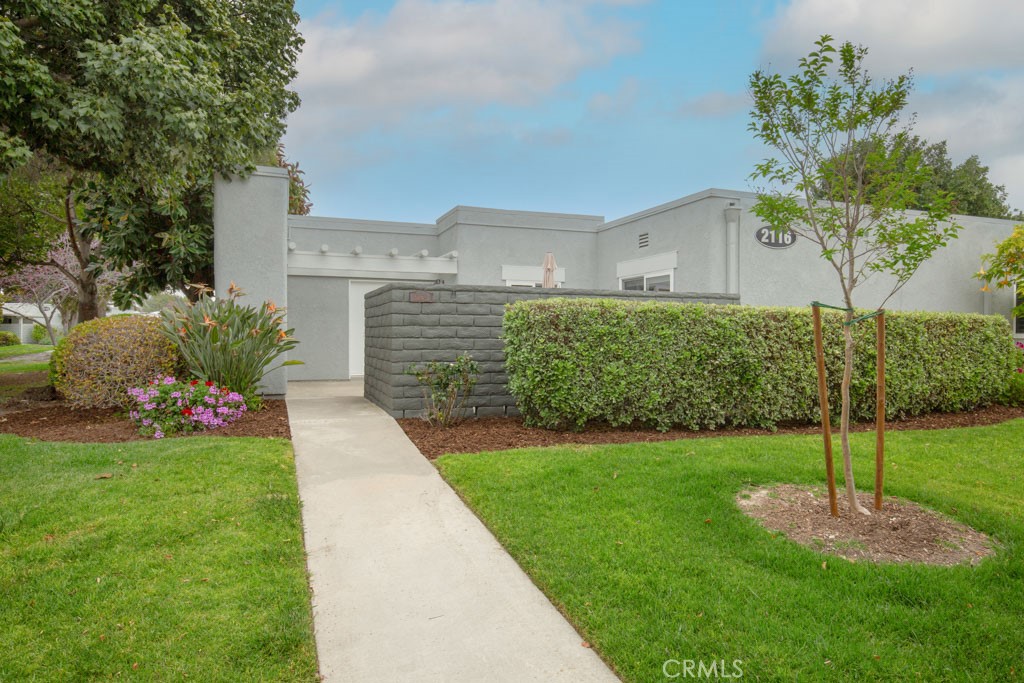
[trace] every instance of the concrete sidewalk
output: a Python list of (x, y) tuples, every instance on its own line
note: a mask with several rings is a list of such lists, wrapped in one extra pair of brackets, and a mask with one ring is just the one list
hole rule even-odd
[(400, 681), (463, 683), (482, 681), (530, 681), (613, 682), (618, 680), (558, 612), (450, 488), (386, 413), (362, 398), (362, 382), (290, 382), (287, 401), (295, 453), (313, 595), (314, 624), (321, 671), (327, 681), (363, 682)]

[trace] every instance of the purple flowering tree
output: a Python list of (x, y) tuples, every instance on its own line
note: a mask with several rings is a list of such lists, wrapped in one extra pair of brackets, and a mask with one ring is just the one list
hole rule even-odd
[(0, 278), (0, 288), (15, 301), (33, 304), (39, 308), (52, 343), (56, 344), (57, 332), (54, 326), (54, 319), (59, 311), (64, 334), (68, 331), (71, 325), (77, 322), (81, 298), (81, 284), (85, 278), (95, 287), (95, 294), (100, 302), (104, 301), (121, 274), (107, 271), (83, 275), (83, 265), (68, 237), (64, 234), (47, 254), (46, 260), (38, 264), (26, 265), (10, 274)]

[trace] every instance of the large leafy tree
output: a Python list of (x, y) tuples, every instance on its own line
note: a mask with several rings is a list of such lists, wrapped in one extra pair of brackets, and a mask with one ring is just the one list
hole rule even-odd
[[(213, 177), (202, 177), (190, 185), (171, 191), (160, 189), (154, 192), (136, 185), (120, 183), (92, 183), (85, 194), (90, 230), (102, 237), (104, 256), (109, 266), (127, 271), (114, 293), (114, 301), (126, 309), (131, 303), (141, 301), (147, 294), (168, 289), (184, 291), (194, 298), (200, 290), (186, 286), (193, 283), (214, 284), (213, 261)], [(264, 154), (258, 161), (286, 168), (290, 177), (289, 212), (295, 214), (308, 214), (312, 206), (299, 164), (287, 161), (282, 147), (278, 145), (276, 152)]]
[(844, 330), (844, 371), (841, 388), (841, 438), (847, 498), (851, 509), (864, 514), (871, 514), (857, 502), (849, 440), (850, 390), (855, 349), (852, 328), (857, 288), (872, 275), (887, 275), (890, 293), (874, 304), (879, 308), (907, 283), (919, 266), (957, 233), (957, 225), (948, 222), (952, 197), (938, 191), (921, 214), (911, 216), (904, 212), (919, 200), (915, 189), (927, 182), (931, 171), (921, 163), (920, 155), (909, 150), (909, 126), (900, 122), (913, 83), (909, 74), (876, 84), (862, 64), (868, 49), (847, 42), (836, 48), (827, 34), (815, 43), (817, 48), (799, 62), (799, 70), (789, 78), (759, 70), (748, 81), (754, 102), (750, 131), (776, 153), (756, 166), (752, 178), (770, 184), (760, 192), (753, 212), (777, 231), (790, 230), (817, 246), (823, 259), (836, 276), (846, 310)]
[(84, 320), (103, 314), (102, 283), (111, 281), (100, 255), (100, 246), (96, 239), (88, 235), (78, 208), (75, 173), (36, 154), (25, 164), (9, 172), (0, 181), (0, 231), (5, 239), (0, 254), (0, 273), (15, 278), (9, 282), (33, 282), (29, 289), (37, 293), (48, 289), (39, 283), (50, 277), (63, 282), (71, 295), (61, 297), (63, 302), (74, 302), (77, 308), (73, 313), (62, 310), (63, 320), (77, 319)]
[(33, 157), (14, 170), (0, 177), (0, 275), (11, 273), (26, 264), (39, 263), (46, 260), (49, 247), (62, 231), (62, 208), (63, 184), (62, 178), (56, 174), (40, 159)]
[[(896, 163), (903, 169), (912, 170), (912, 166), (918, 164), (930, 170), (913, 189), (915, 197), (907, 204), (910, 209), (925, 210), (944, 194), (948, 194), (952, 199), (951, 209), (958, 214), (998, 218), (1024, 218), (1019, 212), (1015, 212), (1009, 205), (1005, 186), (996, 184), (988, 178), (989, 168), (981, 163), (978, 155), (972, 155), (959, 164), (954, 164), (948, 155), (947, 142), (929, 143), (917, 135), (907, 137), (896, 157)], [(837, 158), (830, 161), (841, 168), (844, 160), (857, 164), (861, 162), (861, 157), (870, 151), (870, 141), (863, 141), (850, 153), (844, 148)], [(815, 188), (815, 197), (824, 198), (824, 188)]]
[[(46, 0), (16, 0), (0, 5), (0, 173), (10, 171), (40, 153), (69, 171), (72, 202), (85, 198), (93, 208), (83, 225), (85, 239), (100, 238), (105, 261), (159, 273), (168, 269), (165, 281), (190, 267), (166, 265), (195, 234), (195, 188), (209, 185), (214, 174), (234, 172), (249, 166), (258, 152), (273, 148), (284, 132), (285, 115), (297, 107), (298, 97), (286, 87), (296, 74), (294, 64), (301, 42), (291, 0), (79, 0), (57, 3)], [(124, 213), (101, 215), (99, 209), (130, 205), (137, 200), (154, 220), (122, 220)], [(125, 286), (159, 288), (161, 276), (131, 278)], [(167, 246), (161, 251), (152, 250), (154, 238)]]

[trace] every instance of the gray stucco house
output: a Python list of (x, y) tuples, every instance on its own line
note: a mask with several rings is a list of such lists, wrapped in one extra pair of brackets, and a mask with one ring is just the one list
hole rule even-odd
[[(288, 325), (295, 328), (304, 365), (289, 368), (288, 379), (344, 379), (363, 374), (364, 296), (391, 281), (524, 287), (540, 286), (545, 252), (553, 252), (559, 266), (556, 277), (559, 287), (610, 290), (637, 290), (736, 294), (744, 305), (806, 306), (813, 300), (839, 304), (841, 299), (835, 278), (813, 244), (783, 236), (776, 238), (751, 211), (756, 195), (741, 191), (709, 189), (611, 221), (595, 215), (566, 214), (456, 206), (431, 224), (287, 215), (288, 178), (282, 169), (261, 167), (248, 178), (217, 182), (215, 201), (215, 263), (218, 291), (234, 280), (256, 300), (269, 299), (288, 308)], [(973, 312), (1011, 316), (1014, 300), (1012, 291), (982, 292), (972, 276), (979, 268), (981, 257), (1012, 232), (1013, 221), (960, 216), (961, 237), (937, 253), (887, 305), (888, 309)], [(878, 274), (860, 289), (859, 306), (877, 307), (889, 287)], [(271, 391), (284, 391), (283, 373), (273, 381)]]

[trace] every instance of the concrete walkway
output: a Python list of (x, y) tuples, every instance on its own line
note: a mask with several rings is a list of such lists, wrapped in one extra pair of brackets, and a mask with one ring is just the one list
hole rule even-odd
[(484, 681), (614, 682), (618, 680), (557, 611), (411, 443), (392, 418), (363, 398), (361, 382), (290, 382), (287, 400), (295, 454), (312, 586), (315, 631), (321, 671), (327, 681), (363, 682), (394, 681), (465, 683)]

